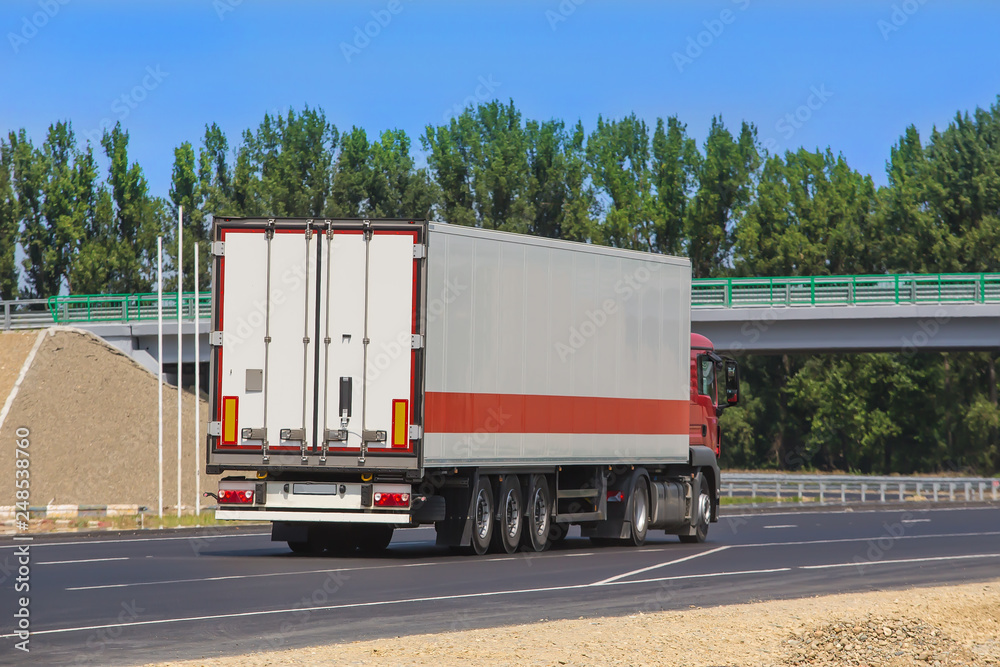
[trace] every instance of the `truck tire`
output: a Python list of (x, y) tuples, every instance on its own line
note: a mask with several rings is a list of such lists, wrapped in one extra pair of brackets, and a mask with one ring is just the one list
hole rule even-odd
[(487, 476), (480, 476), (473, 495), (472, 514), (472, 547), (476, 554), (481, 555), (486, 554), (490, 548), (494, 527), (495, 507), (491, 479)]
[(348, 556), (353, 554), (357, 550), (359, 534), (353, 525), (332, 524), (324, 527), (322, 541), (327, 553), (334, 556)]
[(648, 479), (643, 475), (639, 475), (633, 487), (630, 518), (631, 528), (631, 534), (626, 543), (636, 546), (642, 546), (645, 542), (648, 532), (650, 513), (649, 486)]
[(522, 542), (526, 550), (540, 552), (549, 548), (550, 544), (549, 537), (552, 525), (552, 501), (550, 488), (544, 474), (534, 474), (530, 479), (526, 510), (527, 520), (522, 532)]
[(314, 540), (304, 541), (297, 541), (293, 540), (287, 542), (289, 549), (294, 553), (298, 555), (309, 555), (313, 556), (321, 554), (323, 551), (323, 546)]
[(703, 543), (707, 538), (711, 516), (711, 510), (712, 504), (707, 483), (702, 473), (698, 473), (695, 482), (699, 491), (692, 513), (691, 534), (679, 535), (679, 540), (683, 543)]
[(560, 523), (553, 521), (549, 533), (549, 542), (552, 544), (565, 540), (569, 532), (570, 524), (566, 523)]
[(520, 482), (519, 478), (515, 475), (505, 475), (501, 484), (497, 504), (497, 511), (498, 520), (494, 528), (492, 539), (492, 551), (497, 552), (514, 553), (520, 544), (524, 521), (524, 508)]
[(358, 526), (357, 546), (361, 553), (367, 555), (376, 555), (385, 551), (391, 541), (393, 535), (394, 529), (393, 525), (373, 524)]

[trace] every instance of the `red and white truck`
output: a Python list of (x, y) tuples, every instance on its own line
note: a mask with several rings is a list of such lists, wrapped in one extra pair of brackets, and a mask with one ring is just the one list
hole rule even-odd
[(207, 447), (207, 472), (226, 475), (219, 484), (217, 519), (272, 522), (272, 540), (285, 541), (294, 552), (384, 550), (396, 528), (434, 524), (439, 544), (486, 551), (544, 550), (574, 523), (595, 542), (643, 544), (650, 529), (678, 535), (682, 541), (702, 541), (719, 514), (719, 412), (738, 400), (738, 366), (715, 355), (708, 339), (690, 333), (690, 264), (686, 259), (417, 220), (217, 218), (214, 222), (211, 417)]

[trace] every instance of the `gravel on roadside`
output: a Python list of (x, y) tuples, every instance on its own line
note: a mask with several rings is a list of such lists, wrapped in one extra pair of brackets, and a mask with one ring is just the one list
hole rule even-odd
[(749, 666), (796, 667), (802, 665), (829, 667), (939, 667), (955, 665), (1000, 666), (1000, 579), (991, 582), (893, 591), (859, 593), (675, 611), (638, 612), (627, 617), (585, 618), (368, 641), (161, 664), (157, 667), (258, 667), (282, 665), (432, 665), (439, 667), (454, 665), (615, 665), (675, 665), (688, 667)]

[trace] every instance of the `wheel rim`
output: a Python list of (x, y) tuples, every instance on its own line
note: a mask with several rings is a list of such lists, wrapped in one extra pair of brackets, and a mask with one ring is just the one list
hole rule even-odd
[(540, 539), (544, 538), (548, 530), (547, 523), (548, 514), (547, 509), (547, 504), (543, 493), (541, 489), (536, 489), (533, 496), (532, 509), (532, 515), (534, 523), (534, 528), (536, 536)]
[(710, 500), (707, 494), (702, 493), (699, 497), (699, 504), (698, 511), (700, 524), (707, 525), (710, 520), (711, 507)]
[(520, 511), (519, 504), (513, 489), (510, 489), (505, 497), (504, 510), (504, 514), (505, 526), (508, 538), (512, 539), (518, 536), (520, 525)]
[(642, 533), (646, 530), (647, 516), (647, 500), (645, 492), (640, 485), (636, 491), (634, 501), (634, 513), (633, 515), (635, 528), (638, 533)]
[(490, 504), (485, 489), (480, 489), (477, 497), (476, 510), (476, 522), (477, 532), (480, 539), (484, 540), (488, 535), (490, 527)]

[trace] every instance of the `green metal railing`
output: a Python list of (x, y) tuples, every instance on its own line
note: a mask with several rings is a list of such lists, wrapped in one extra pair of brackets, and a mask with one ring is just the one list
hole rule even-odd
[[(1000, 274), (981, 273), (977, 274), (920, 274), (800, 277), (697, 279), (692, 283), (692, 306), (698, 308), (836, 306), (883, 304), (1000, 303)], [(53, 296), (48, 299), (48, 311), (56, 323), (123, 322), (156, 320), (157, 314), (157, 294)], [(177, 320), (177, 293), (164, 294), (163, 311), (165, 319)], [(181, 300), (183, 319), (193, 320), (195, 306), (194, 293), (184, 293)], [(198, 310), (200, 319), (207, 320), (211, 314), (211, 294), (204, 293), (199, 296)]]
[(746, 307), (840, 306), (882, 304), (1000, 303), (1000, 274), (980, 273), (976, 274), (910, 274), (800, 277), (702, 279), (694, 280), (692, 286), (692, 306), (725, 308)]
[[(48, 298), (48, 309), (54, 321), (59, 324), (111, 322), (127, 322), (157, 320), (157, 293), (131, 294), (55, 296)], [(164, 293), (163, 298), (163, 318), (171, 320), (177, 320), (177, 293)], [(182, 294), (181, 309), (182, 319), (194, 320), (195, 304), (194, 292)], [(211, 293), (201, 293), (198, 302), (199, 319), (208, 320), (211, 314)]]

